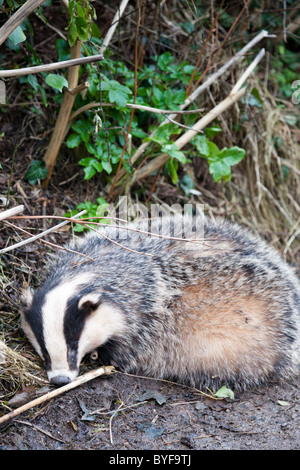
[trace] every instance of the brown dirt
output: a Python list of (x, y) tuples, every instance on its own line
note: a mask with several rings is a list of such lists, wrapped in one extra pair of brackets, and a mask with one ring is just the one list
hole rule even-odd
[[(51, 402), (17, 418), (5, 428), (0, 431), (0, 449), (56, 450), (179, 450), (183, 451), (196, 450), (300, 450), (300, 433), (299, 422), (300, 404), (299, 379), (282, 384), (272, 384), (266, 388), (246, 392), (236, 396), (234, 400), (214, 400), (204, 397), (198, 392), (185, 387), (147, 379), (127, 376), (117, 373), (112, 376), (98, 379), (55, 399)], [(126, 409), (117, 411), (120, 407)], [(159, 405), (160, 400), (165, 402)]]

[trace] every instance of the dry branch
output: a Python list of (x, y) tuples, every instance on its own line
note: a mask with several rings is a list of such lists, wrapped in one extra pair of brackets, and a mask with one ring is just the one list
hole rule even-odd
[(9, 209), (5, 211), (0, 212), (0, 221), (5, 219), (9, 217), (11, 217), (20, 213), (23, 212), (24, 208), (24, 205), (20, 205), (13, 208)]
[[(29, 238), (11, 246), (4, 248), (0, 250), (0, 254), (2, 254), (8, 251), (10, 251), (26, 244), (33, 242), (42, 237), (52, 232), (69, 223), (73, 220), (69, 219), (53, 227), (49, 228), (49, 229)], [(86, 210), (84, 210), (79, 213), (73, 216), (72, 218), (75, 219), (86, 213)], [(11, 217), (16, 214), (10, 214), (5, 217), (6, 218)], [(0, 214), (0, 221), (1, 219), (1, 215), (3, 214)], [(4, 212), (8, 212), (10, 211), (6, 211)]]
[[(51, 177), (61, 145), (63, 141), (66, 129), (72, 109), (75, 98), (75, 96), (66, 90), (56, 123), (48, 148), (44, 157), (44, 159), (48, 173), (48, 174), (42, 185), (46, 188)], [(69, 89), (73, 90), (78, 84), (79, 65), (70, 68), (68, 78)], [(81, 42), (77, 41), (75, 45), (71, 49), (71, 59), (78, 58), (80, 57), (81, 49)]]
[(104, 58), (102, 54), (97, 54), (99, 55), (95, 55), (87, 57), (80, 57), (64, 61), (47, 64), (31, 67), (16, 69), (0, 71), (0, 78), (14, 77), (19, 76), (24, 76), (26, 75), (47, 72), (73, 66), (80, 65), (92, 62), (100, 61)]
[(104, 53), (112, 38), (116, 28), (117, 27), (129, 0), (122, 0), (122, 1), (117, 11), (110, 27), (105, 37), (100, 50), (101, 53)]
[(81, 385), (89, 381), (102, 375), (110, 375), (114, 370), (114, 366), (102, 366), (102, 367), (87, 373), (79, 377), (72, 382), (66, 385), (49, 392), (42, 396), (38, 398), (33, 400), (26, 404), (1, 417), (0, 418), (0, 425), (28, 410), (31, 408), (41, 404), (64, 393)]

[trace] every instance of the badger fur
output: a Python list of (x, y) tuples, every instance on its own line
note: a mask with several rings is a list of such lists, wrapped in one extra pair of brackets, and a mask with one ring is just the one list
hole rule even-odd
[[(112, 227), (107, 227), (98, 234), (86, 235), (76, 249), (80, 254), (66, 251), (59, 255), (42, 287), (34, 292), (27, 290), (22, 297), (22, 328), (44, 361), (50, 383), (60, 385), (73, 381), (78, 374), (80, 363), (84, 356), (97, 348), (101, 364), (116, 364), (122, 371), (163, 378), (198, 387), (206, 386), (215, 389), (224, 384), (237, 389), (262, 384), (271, 379), (285, 379), (298, 372), (300, 360), (300, 283), (293, 271), (272, 248), (246, 230), (225, 221), (215, 221), (205, 218), (201, 219), (205, 242), (200, 239), (196, 242), (174, 239), (182, 234), (182, 227), (186, 220), (184, 238), (196, 240), (195, 221), (179, 216), (168, 219), (166, 234), (170, 236), (169, 227), (173, 238), (161, 238), (130, 231), (126, 240)], [(159, 221), (151, 225), (151, 233), (164, 235), (164, 224)]]

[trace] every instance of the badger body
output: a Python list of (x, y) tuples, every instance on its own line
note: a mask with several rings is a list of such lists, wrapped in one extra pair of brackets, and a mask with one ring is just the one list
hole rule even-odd
[(129, 230), (126, 240), (112, 227), (103, 228), (100, 233), (87, 235), (73, 251), (65, 251), (57, 257), (44, 284), (34, 292), (27, 290), (22, 298), (22, 326), (29, 339), (44, 361), (50, 382), (59, 385), (70, 382), (78, 375), (82, 357), (98, 348), (100, 363), (117, 365), (122, 371), (169, 379), (192, 386), (216, 388), (224, 384), (237, 389), (262, 384), (271, 379), (286, 379), (299, 371), (300, 357), (300, 283), (293, 271), (272, 248), (246, 230), (227, 222), (201, 218), (201, 235), (198, 241), (180, 241), (183, 225), (187, 222), (183, 237), (189, 240), (197, 240), (195, 220), (178, 216), (168, 219), (165, 225), (159, 221), (151, 225), (151, 232), (164, 237), (150, 236)]

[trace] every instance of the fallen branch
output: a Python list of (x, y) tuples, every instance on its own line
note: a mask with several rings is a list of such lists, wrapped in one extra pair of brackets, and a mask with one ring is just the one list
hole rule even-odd
[(47, 72), (73, 66), (85, 64), (87, 63), (100, 61), (104, 59), (103, 54), (100, 54), (87, 57), (80, 57), (64, 61), (57, 62), (53, 63), (36, 66), (17, 69), (7, 70), (0, 70), (0, 78), (14, 77), (19, 76), (24, 76), (26, 75)]
[[(125, 107), (132, 109), (136, 109), (157, 114), (167, 115), (170, 114), (174, 114), (174, 110), (166, 110), (138, 104), (131, 103), (127, 103)], [(112, 103), (91, 102), (74, 111), (70, 117), (70, 121), (71, 121), (80, 114), (85, 111), (95, 108), (99, 108), (100, 106), (105, 107), (111, 107), (116, 106)], [(200, 108), (193, 110), (177, 110), (176, 113), (179, 114), (194, 114), (204, 112), (205, 108)]]
[(81, 385), (89, 381), (102, 375), (110, 375), (114, 370), (114, 366), (103, 366), (97, 369), (80, 376), (72, 382), (66, 385), (49, 392), (42, 396), (33, 400), (26, 404), (1, 417), (0, 418), (0, 425), (30, 409), (60, 395)]
[(104, 52), (109, 44), (117, 26), (118, 26), (120, 20), (127, 5), (129, 0), (122, 0), (122, 1), (117, 11), (110, 27), (105, 37), (100, 50), (101, 53), (105, 53)]
[[(0, 254), (13, 250), (19, 247), (29, 243), (33, 242), (42, 237), (50, 233), (71, 222), (73, 221), (71, 220), (77, 218), (86, 213), (86, 210), (84, 210), (79, 213), (75, 215), (71, 219), (69, 218), (63, 222), (42, 232), (27, 239), (17, 243), (11, 246), (4, 248), (0, 250)], [(10, 214), (5, 217), (6, 218), (10, 217), (14, 215), (16, 214)], [(0, 221), (1, 219), (1, 215), (3, 214), (0, 214)], [(4, 212), (8, 212), (10, 211), (6, 211)]]
[(0, 213), (0, 220), (3, 220), (9, 217), (11, 217), (24, 211), (24, 205), (20, 205), (18, 206), (17, 206), (8, 210), (1, 212)]

